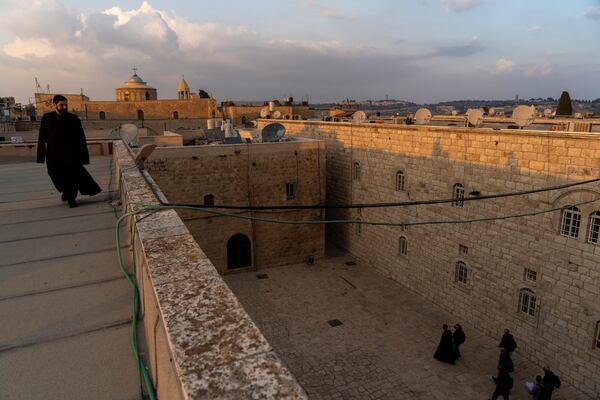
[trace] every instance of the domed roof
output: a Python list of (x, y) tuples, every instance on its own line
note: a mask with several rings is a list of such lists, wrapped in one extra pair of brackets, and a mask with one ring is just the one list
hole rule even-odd
[(124, 82), (124, 85), (116, 89), (150, 89), (154, 90), (155, 88), (151, 87), (138, 76), (134, 68), (134, 73), (128, 80)]
[(190, 90), (190, 89), (187, 83), (183, 77), (182, 78), (177, 87), (177, 92), (189, 92)]
[(134, 73), (131, 77), (126, 83), (130, 82), (133, 83), (139, 83), (143, 84), (147, 83), (143, 81), (137, 74), (138, 73)]

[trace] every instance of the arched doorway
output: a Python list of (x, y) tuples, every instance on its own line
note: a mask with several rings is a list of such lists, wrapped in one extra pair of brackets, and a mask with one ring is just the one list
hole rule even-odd
[(100, 120), (104, 120), (106, 119), (106, 115), (104, 111), (100, 111), (99, 114), (99, 118)]
[(144, 114), (143, 110), (137, 110), (137, 119), (140, 120), (144, 120)]
[(248, 267), (252, 266), (251, 242), (247, 236), (242, 234), (236, 234), (231, 237), (227, 243), (227, 263), (228, 269), (232, 269)]
[(179, 119), (179, 116), (178, 111), (173, 111), (172, 118), (175, 119)]

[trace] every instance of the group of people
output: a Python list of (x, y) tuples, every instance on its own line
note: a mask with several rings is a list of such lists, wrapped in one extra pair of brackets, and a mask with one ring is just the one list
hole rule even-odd
[(455, 324), (453, 333), (449, 328), (447, 324), (443, 324), (443, 333), (439, 344), (434, 354), (434, 358), (440, 361), (454, 364), (456, 360), (461, 357), (460, 346), (465, 342), (466, 338), (465, 334), (460, 324)]
[[(514, 365), (511, 354), (517, 347), (516, 341), (509, 329), (505, 329), (499, 344), (500, 352), (497, 367), (498, 373), (492, 379), (496, 386), (490, 400), (497, 400), (501, 395), (504, 400), (509, 400), (509, 394), (514, 385), (514, 381), (510, 374), (514, 372)], [(447, 324), (443, 324), (443, 332), (438, 346), (433, 357), (440, 361), (452, 364), (461, 357), (460, 347), (465, 341), (466, 337), (461, 325), (456, 323), (452, 332), (449, 328)], [(551, 371), (549, 367), (543, 366), (544, 376), (536, 375), (536, 382), (527, 382), (525, 386), (527, 392), (531, 395), (533, 400), (551, 400), (552, 393), (555, 389), (560, 387), (561, 382), (558, 376)]]

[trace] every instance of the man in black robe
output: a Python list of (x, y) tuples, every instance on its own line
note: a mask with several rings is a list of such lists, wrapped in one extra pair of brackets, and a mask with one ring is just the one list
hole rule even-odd
[(511, 353), (517, 348), (517, 344), (515, 338), (514, 340), (514, 336), (510, 333), (509, 329), (505, 329), (503, 335), (499, 344), (499, 347), (503, 348), (507, 351), (505, 352)]
[(67, 99), (63, 96), (57, 95), (53, 97), (54, 111), (44, 114), (40, 125), (37, 152), (37, 162), (42, 164), (46, 161), (48, 173), (55, 187), (61, 194), (61, 201), (67, 201), (71, 208), (78, 206), (75, 201), (78, 191), (83, 195), (92, 196), (101, 192), (101, 189), (88, 172), (83, 165), (89, 164), (89, 155), (84, 132), (79, 117), (67, 111)]
[(440, 342), (434, 354), (434, 358), (440, 361), (455, 364), (455, 355), (452, 336), (452, 332), (448, 328), (447, 324), (443, 324), (443, 332), (441, 337)]

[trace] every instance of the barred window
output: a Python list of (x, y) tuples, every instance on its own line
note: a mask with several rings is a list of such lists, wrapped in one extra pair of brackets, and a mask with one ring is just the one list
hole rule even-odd
[(581, 214), (580, 210), (576, 207), (563, 208), (562, 215), (560, 234), (567, 237), (576, 238), (578, 237), (581, 220)]
[(296, 184), (294, 183), (286, 183), (286, 200), (292, 200), (296, 198)]
[(453, 194), (452, 198), (453, 198), (452, 206), (457, 207), (463, 207), (464, 205), (464, 187), (461, 183), (456, 183), (453, 187)]
[(455, 281), (466, 285), (468, 281), (468, 269), (467, 265), (463, 262), (462, 261), (458, 261), (455, 265)]
[(588, 242), (596, 244), (600, 244), (600, 211), (595, 211), (597, 212), (592, 213), (590, 217), (589, 225), (589, 229)]
[(464, 256), (468, 255), (468, 247), (464, 245), (460, 244), (459, 245), (459, 255)]
[(403, 171), (399, 170), (396, 174), (396, 191), (404, 191), (405, 189), (405, 177)]
[(359, 180), (361, 177), (361, 167), (359, 162), (354, 162), (353, 165), (353, 179), (355, 180)]
[(406, 256), (408, 251), (408, 241), (406, 237), (405, 236), (401, 236), (399, 239), (399, 255), (401, 255)]
[(537, 272), (533, 270), (528, 268), (524, 268), (524, 280), (527, 281), (532, 282), (536, 282), (537, 280)]
[(214, 195), (210, 194), (208, 194), (204, 196), (203, 202), (205, 206), (214, 206)]
[(520, 289), (519, 298), (519, 310), (520, 312), (530, 316), (536, 316), (537, 312), (537, 297), (533, 291), (527, 288)]

